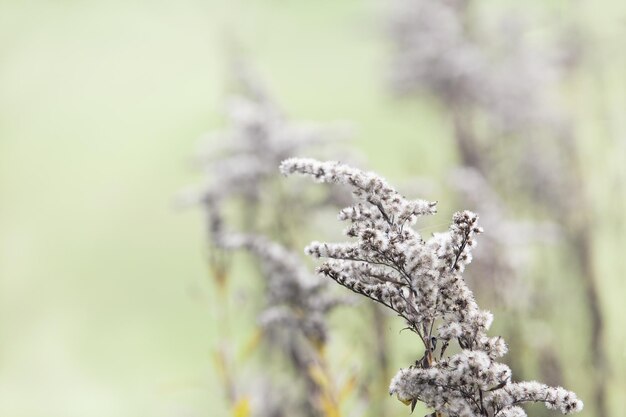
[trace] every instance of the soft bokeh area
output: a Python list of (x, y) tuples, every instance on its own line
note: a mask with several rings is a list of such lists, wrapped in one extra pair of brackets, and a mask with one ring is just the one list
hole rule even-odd
[[(244, 1), (51, 1), (0, 2), (0, 415), (26, 417), (247, 416), (226, 404), (213, 352), (221, 336), (217, 330), (219, 298), (206, 265), (207, 250), (205, 217), (199, 208), (180, 210), (174, 202), (181, 189), (203, 181), (190, 162), (203, 133), (225, 126), (224, 103), (232, 91), (232, 56), (245, 56), (290, 117), (321, 122), (347, 121), (353, 128), (352, 144), (362, 155), (367, 167), (400, 184), (414, 178), (433, 183), (425, 197), (440, 201), (440, 213), (428, 232), (447, 227), (450, 212), (464, 208), (442, 184), (459, 160), (451, 123), (443, 105), (426, 92), (398, 98), (389, 86), (392, 46), (385, 29), (387, 2), (367, 0), (316, 1), (266, 0)], [(576, 121), (576, 148), (589, 206), (583, 209), (593, 225), (592, 250), (603, 317), (609, 416), (625, 416), (622, 404), (626, 387), (625, 276), (626, 136), (626, 2), (507, 2), (544, 21), (531, 35), (540, 39), (552, 30), (550, 20), (578, 26), (583, 60), (563, 83), (561, 100)], [(566, 388), (576, 391), (587, 405), (581, 416), (594, 416), (594, 382), (588, 379), (590, 322), (585, 305), (584, 287), (576, 278), (575, 253), (562, 243), (533, 246), (534, 260), (528, 276), (541, 276), (547, 306), (524, 331), (532, 339), (538, 331), (556, 347)], [(262, 292), (246, 278), (248, 258), (241, 258), (230, 294), (231, 333), (240, 358), (254, 332), (255, 296)], [(343, 332), (329, 348), (337, 364), (349, 363), (353, 372), (352, 349), (362, 354), (368, 323), (353, 312), (339, 311), (332, 318), (332, 329)], [(393, 343), (392, 372), (420, 358), (415, 338), (403, 331), (400, 318), (385, 330)], [(410, 409), (386, 394), (387, 381), (381, 381), (387, 416), (409, 416)], [(515, 213), (527, 218), (535, 215), (527, 199), (505, 199)], [(539, 379), (542, 364), (525, 351), (525, 379)], [(334, 236), (306, 234), (320, 240), (335, 239), (341, 227), (329, 216)], [(482, 307), (496, 311), (494, 333), (499, 330), (498, 307), (481, 298)], [(347, 416), (371, 415), (368, 410), (349, 405)], [(258, 367), (259, 358), (237, 362), (243, 370)]]

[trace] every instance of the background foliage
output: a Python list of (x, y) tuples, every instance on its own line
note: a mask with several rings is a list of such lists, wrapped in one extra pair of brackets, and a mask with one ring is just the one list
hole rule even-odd
[[(368, 158), (370, 166), (394, 181), (416, 175), (441, 179), (456, 162), (450, 128), (428, 97), (408, 102), (393, 101), (385, 87), (388, 53), (381, 26), (383, 3), (371, 1), (238, 1), (108, 2), (0, 2), (0, 414), (26, 416), (226, 416), (209, 350), (215, 342), (212, 317), (214, 296), (207, 278), (203, 224), (200, 212), (175, 213), (171, 197), (183, 186), (197, 179), (186, 163), (200, 134), (221, 124), (220, 110), (229, 77), (226, 57), (232, 45), (241, 45), (257, 66), (277, 97), (293, 116), (320, 121), (351, 120), (357, 128), (355, 144)], [(624, 410), (618, 406), (626, 386), (626, 337), (622, 321), (625, 294), (624, 213), (626, 206), (626, 64), (626, 6), (621, 0), (598, 2), (526, 2), (523, 8), (579, 22), (589, 36), (586, 61), (567, 87), (568, 102), (576, 113), (588, 191), (593, 197), (597, 235), (595, 243), (611, 365), (611, 400), (616, 417)], [(587, 329), (581, 292), (568, 269), (568, 255), (557, 248), (543, 249), (542, 266), (553, 275), (546, 291), (561, 288), (547, 323), (566, 365), (567, 384), (585, 399), (591, 389), (585, 381), (585, 343), (578, 343)], [(249, 285), (239, 278), (237, 307), (250, 305)], [(237, 328), (243, 341), (249, 326), (244, 313)], [(446, 212), (456, 210), (452, 199), (437, 198)], [(402, 404), (393, 402), (394, 416), (409, 413)], [(400, 352), (394, 369), (411, 357)], [(401, 334), (396, 340), (399, 345), (413, 342)], [(358, 340), (358, 326), (348, 339)]]

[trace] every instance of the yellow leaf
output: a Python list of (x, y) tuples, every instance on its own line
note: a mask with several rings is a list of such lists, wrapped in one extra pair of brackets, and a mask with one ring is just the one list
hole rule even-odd
[(233, 417), (249, 417), (251, 413), (250, 412), (250, 403), (248, 398), (247, 397), (243, 397), (236, 402), (233, 408)]
[(213, 357), (215, 366), (218, 374), (223, 382), (228, 379), (228, 372), (227, 368), (226, 359), (222, 351), (216, 348), (213, 353)]
[(410, 406), (413, 401), (413, 399), (403, 399), (398, 395), (397, 394), (397, 399), (404, 404), (408, 406), (409, 404)]
[(343, 402), (352, 392), (356, 386), (357, 382), (357, 379), (355, 375), (350, 376), (348, 379), (341, 388), (339, 392), (339, 403), (343, 403)]
[(263, 337), (263, 333), (262, 329), (256, 329), (254, 333), (251, 337), (249, 341), (245, 344), (240, 354), (240, 358), (243, 360), (249, 358), (256, 349), (257, 349), (261, 342)]
[(321, 401), (322, 410), (325, 417), (339, 417), (341, 416), (340, 411), (335, 403), (329, 398), (325, 396), (324, 396)]
[(311, 364), (308, 369), (310, 376), (317, 385), (324, 391), (328, 392), (330, 387), (330, 382), (327, 377), (323, 369), (319, 365), (315, 364)]
[(315, 339), (311, 338), (309, 340), (312, 346), (322, 360), (325, 356), (325, 348), (326, 346), (324, 341), (319, 339)]

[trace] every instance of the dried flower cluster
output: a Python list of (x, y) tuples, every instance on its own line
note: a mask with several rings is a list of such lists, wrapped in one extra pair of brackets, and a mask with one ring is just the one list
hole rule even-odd
[(468, 20), (468, 11), (476, 2), (461, 0), (432, 1), (426, 0), (395, 0), (393, 4), (389, 29), (395, 51), (392, 66), (392, 85), (397, 92), (404, 94), (420, 91), (431, 91), (447, 105), (456, 106), (469, 106), (481, 109), (500, 130), (518, 130), (532, 124), (552, 122), (557, 115), (546, 106), (546, 98), (557, 76), (561, 60), (558, 54), (529, 43), (524, 37), (525, 25), (516, 15), (504, 14), (496, 25), (491, 24), (474, 9), (474, 17), (481, 20), (478, 25)]
[[(276, 353), (290, 364), (298, 377), (291, 382), (291, 386), (280, 391), (283, 397), (281, 415), (305, 415), (314, 417), (324, 415), (325, 407), (337, 408), (336, 399), (326, 386), (320, 386), (317, 373), (326, 373), (323, 353), (328, 337), (327, 315), (336, 307), (345, 304), (347, 300), (332, 295), (328, 292), (326, 283), (310, 273), (300, 256), (278, 243), (259, 235), (230, 233), (219, 236), (216, 243), (223, 249), (230, 250), (243, 249), (254, 255), (260, 265), (265, 284), (265, 296), (263, 309), (258, 316), (258, 322), (263, 330), (264, 338)], [(269, 409), (255, 410), (257, 415), (269, 415)], [(297, 384), (304, 384), (304, 392), (298, 392)], [(322, 378), (326, 381), (330, 377), (324, 374)], [(276, 402), (272, 409), (276, 411)]]
[[(262, 397), (280, 398), (273, 401), (255, 401), (254, 416), (297, 415), (316, 417), (328, 414), (323, 410), (337, 406), (333, 393), (319, 381), (331, 378), (326, 373), (323, 351), (328, 337), (327, 315), (335, 307), (347, 301), (328, 294), (326, 282), (309, 271), (302, 257), (289, 249), (293, 236), (301, 232), (303, 225), (289, 214), (297, 212), (313, 212), (326, 205), (345, 204), (345, 197), (330, 187), (325, 192), (309, 193), (310, 187), (295, 186), (287, 187), (279, 181), (276, 166), (285, 158), (302, 151), (310, 151), (342, 137), (340, 129), (290, 121), (278, 108), (265, 92), (259, 82), (244, 68), (239, 68), (240, 83), (246, 93), (231, 100), (229, 109), (230, 123), (227, 130), (209, 135), (196, 161), (206, 173), (207, 180), (204, 186), (186, 196), (187, 202), (200, 204), (204, 207), (208, 225), (211, 267), (220, 284), (230, 272), (223, 259), (238, 251), (249, 252), (257, 262), (263, 280), (264, 294), (263, 305), (256, 318), (274, 359), (291, 365), (295, 376), (286, 389), (275, 388), (273, 394), (265, 393)], [(228, 387), (233, 404), (244, 395), (241, 391), (247, 389), (240, 384)], [(226, 363), (226, 352), (221, 352), (220, 361)], [(275, 207), (281, 207), (285, 212), (278, 213)], [(228, 384), (235, 385), (230, 374)], [(254, 397), (254, 392), (245, 395)]]
[[(311, 360), (306, 358), (312, 355), (307, 352), (310, 346), (320, 347), (327, 341), (328, 335), (326, 315), (335, 307), (347, 301), (331, 295), (326, 291), (326, 284), (317, 277), (311, 274), (300, 256), (279, 244), (259, 235), (228, 234), (219, 238), (219, 246), (230, 250), (243, 249), (253, 254), (259, 260), (266, 286), (266, 307), (259, 317), (260, 324), (269, 332), (273, 334), (284, 333), (282, 341), (288, 349), (289, 354), (296, 355), (296, 359), (306, 367)], [(300, 334), (304, 336), (308, 343), (297, 342)]]
[[(312, 340), (323, 342), (326, 338), (326, 328), (323, 315), (338, 302), (323, 294), (324, 283), (311, 278), (302, 260), (280, 242), (288, 240), (289, 226), (281, 223), (289, 214), (271, 212), (269, 228), (254, 223), (255, 219), (244, 218), (238, 223), (246, 232), (239, 233), (226, 227), (227, 220), (222, 214), (222, 205), (239, 200), (249, 210), (247, 214), (257, 217), (263, 205), (277, 205), (285, 209), (312, 210), (337, 199), (342, 200), (331, 188), (321, 197), (310, 197), (306, 192), (307, 187), (291, 187), (287, 189), (277, 182), (276, 166), (285, 158), (298, 152), (314, 148), (337, 139), (337, 132), (332, 129), (307, 123), (295, 123), (284, 117), (259, 84), (249, 77), (242, 77), (242, 84), (247, 86), (248, 94), (232, 100), (230, 130), (210, 135), (210, 144), (218, 143), (221, 147), (210, 152), (205, 149), (200, 159), (209, 177), (208, 183), (201, 191), (201, 202), (205, 204), (211, 235), (211, 241), (216, 247), (230, 251), (238, 249), (247, 250), (259, 260), (265, 280), (267, 309), (260, 315), (260, 322), (268, 328), (279, 328), (276, 324), (287, 325), (295, 331), (303, 331)], [(299, 311), (296, 318), (294, 308)]]
[[(496, 360), (507, 352), (507, 347), (501, 337), (489, 337), (487, 333), (493, 318), (490, 312), (479, 309), (470, 290), (462, 278), (462, 272), (471, 261), (477, 235), (481, 232), (475, 213), (467, 211), (455, 213), (449, 230), (425, 240), (412, 226), (420, 216), (435, 214), (436, 203), (422, 200), (407, 200), (375, 174), (364, 172), (336, 162), (321, 162), (310, 159), (288, 159), (281, 164), (282, 174), (301, 174), (310, 176), (320, 182), (347, 184), (352, 188), (357, 203), (340, 211), (339, 219), (349, 223), (345, 233), (357, 240), (349, 243), (311, 243), (305, 251), (316, 257), (330, 258), (319, 267), (318, 271), (343, 286), (388, 307), (404, 319), (409, 329), (419, 336), (424, 346), (424, 355), (411, 366), (398, 372), (391, 382), (390, 393), (413, 406), (420, 400), (442, 414), (453, 417), (488, 416), (516, 417), (526, 415), (519, 405), (525, 402), (543, 402), (548, 407), (566, 413), (581, 411), (582, 405), (574, 393), (535, 382), (512, 382), (510, 368)], [(444, 355), (451, 344), (457, 344), (461, 351), (450, 356)]]
[[(238, 78), (238, 84), (243, 87), (243, 93), (231, 98), (227, 107), (228, 129), (207, 134), (202, 142), (196, 158), (196, 164), (204, 171), (206, 180), (204, 185), (185, 194), (182, 199), (187, 204), (201, 203), (207, 208), (210, 229), (218, 229), (224, 221), (223, 206), (233, 201), (241, 203), (244, 217), (239, 220), (246, 232), (259, 231), (285, 242), (291, 226), (289, 212), (279, 216), (270, 211), (268, 224), (260, 225), (259, 219), (263, 220), (262, 207), (291, 207), (300, 210), (313, 210), (328, 204), (343, 204), (342, 195), (331, 189), (316, 200), (306, 193), (306, 187), (292, 187), (288, 190), (283, 190), (283, 184), (277, 181), (276, 166), (284, 159), (302, 152), (314, 152), (323, 156), (327, 144), (336, 144), (346, 137), (347, 130), (345, 124), (327, 125), (290, 120), (265, 90), (262, 84), (247, 67), (235, 67)], [(347, 152), (342, 155), (340, 146), (334, 157), (344, 157)]]
[[(579, 205), (574, 193), (568, 192), (581, 184), (570, 176), (574, 145), (571, 122), (560, 106), (555, 105), (565, 70), (571, 62), (570, 56), (577, 47), (560, 41), (537, 43), (529, 35), (533, 28), (513, 12), (491, 13), (496, 15), (495, 22), (486, 17), (480, 1), (462, 0), (429, 1), (425, 0), (395, 0), (388, 27), (393, 48), (391, 69), (393, 90), (402, 94), (429, 93), (444, 105), (455, 126), (455, 136), (463, 164), (480, 170), (482, 175), (493, 181), (494, 172), (502, 170), (501, 163), (505, 160), (515, 175), (507, 183), (527, 188), (558, 211), (576, 210)], [(476, 127), (488, 121), (486, 130)], [(570, 40), (575, 37), (568, 34), (560, 34)], [(519, 158), (511, 158), (511, 153), (519, 154)]]

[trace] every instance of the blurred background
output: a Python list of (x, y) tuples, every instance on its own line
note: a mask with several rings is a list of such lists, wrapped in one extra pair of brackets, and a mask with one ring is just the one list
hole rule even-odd
[[(388, 26), (395, 23), (389, 2), (365, 0), (303, 2), (286, 0), (158, 2), (160, 1), (108, 1), (0, 2), (0, 416), (224, 416), (234, 414), (226, 403), (211, 353), (219, 340), (215, 324), (215, 294), (206, 265), (206, 228), (201, 210), (175, 211), (173, 200), (181, 189), (202, 179), (189, 163), (202, 133), (226, 126), (222, 106), (232, 83), (230, 60), (233, 48), (247, 57), (289, 117), (322, 122), (345, 120), (354, 126), (353, 144), (371, 167), (395, 184), (417, 177), (437, 183), (425, 198), (440, 200), (439, 224), (445, 225), (452, 211), (466, 207), (446, 183), (451, 171), (464, 163), (449, 110), (456, 107), (440, 97), (438, 88), (411, 89), (402, 84), (392, 87), (399, 43)], [(491, 172), (510, 210), (525, 219), (556, 222), (561, 229), (556, 244), (532, 246), (533, 264), (522, 274), (539, 288), (541, 309), (521, 337), (533, 340), (548, 332), (565, 386), (577, 392), (587, 405), (583, 416), (598, 415), (595, 406), (597, 377), (606, 385), (606, 416), (625, 416), (621, 401), (626, 390), (626, 333), (623, 329), (626, 263), (625, 259), (626, 159), (626, 3), (619, 1), (494, 2), (475, 0), (486, 16), (511, 5), (535, 23), (523, 34), (541, 45), (564, 27), (575, 52), (566, 77), (559, 81), (556, 108), (567, 108), (575, 138), (569, 142), (577, 163), (574, 189), (582, 192), (586, 204), (570, 209), (586, 218), (587, 246), (601, 318), (604, 363), (600, 376), (591, 377), (594, 321), (589, 314), (586, 282), (577, 263), (580, 257), (558, 210), (535, 210), (537, 195), (518, 196), (516, 181), (496, 181), (506, 159)], [(245, 309), (255, 292), (241, 276), (234, 285), (234, 305), (243, 306), (233, 325), (233, 337), (243, 345), (253, 324)], [(393, 323), (386, 331), (395, 344), (391, 367), (393, 372), (419, 358), (410, 335), (397, 335), (402, 323)], [(346, 358), (366, 323), (352, 325), (352, 335), (338, 337), (333, 351)], [(525, 351), (521, 358), (525, 379), (541, 379), (541, 359)], [(408, 415), (410, 409), (385, 395), (388, 416)], [(513, 140), (499, 142), (497, 156), (518, 154)], [(498, 312), (507, 308), (485, 299), (480, 306), (496, 311), (495, 331), (500, 330)], [(493, 131), (479, 116), (477, 132)], [(508, 73), (522, 72), (519, 66), (511, 66)], [(340, 311), (332, 323), (343, 323)], [(368, 415), (364, 409), (349, 415)], [(564, 154), (557, 144), (554, 155)]]

